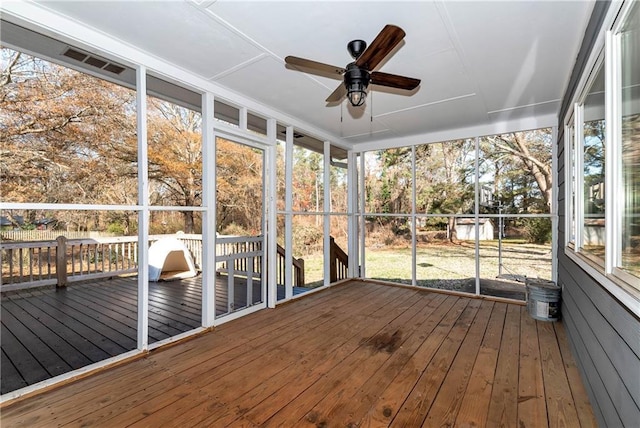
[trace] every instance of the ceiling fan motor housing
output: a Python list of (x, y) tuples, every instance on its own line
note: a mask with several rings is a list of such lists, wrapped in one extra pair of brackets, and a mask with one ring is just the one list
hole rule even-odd
[(347, 46), (348, 51), (350, 55), (351, 55), (353, 59), (356, 59), (366, 50), (367, 44), (364, 40), (352, 40), (354, 41), (349, 42)]
[(359, 67), (354, 63), (350, 63), (346, 68), (346, 71), (344, 75), (344, 81), (348, 88), (351, 83), (358, 82), (362, 82), (365, 88), (368, 86), (370, 79), (370, 75), (369, 71)]

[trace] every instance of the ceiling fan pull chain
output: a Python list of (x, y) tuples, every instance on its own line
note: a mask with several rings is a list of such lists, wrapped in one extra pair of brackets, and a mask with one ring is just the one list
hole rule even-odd
[(373, 120), (373, 93), (372, 91), (370, 98), (371, 103), (370, 110), (370, 121), (372, 124)]

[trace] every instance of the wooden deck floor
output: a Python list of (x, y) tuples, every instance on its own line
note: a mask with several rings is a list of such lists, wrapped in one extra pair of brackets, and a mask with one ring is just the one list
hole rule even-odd
[(523, 306), (361, 282), (351, 282), (276, 308), (258, 312), (217, 327), (214, 331), (168, 348), (156, 350), (145, 357), (45, 393), (4, 406), (1, 410), (2, 426), (50, 427), (55, 426), (342, 426), (511, 426), (516, 427), (597, 426), (567, 344), (562, 324), (531, 320)]
[[(57, 290), (53, 288), (11, 292), (1, 298), (1, 355), (0, 392), (4, 394), (137, 348), (137, 277), (120, 277), (112, 279), (73, 284), (64, 289)], [(149, 344), (192, 330), (201, 326), (201, 276), (179, 281), (151, 283), (149, 290)], [(220, 316), (228, 312), (227, 276), (218, 276), (216, 295), (216, 315)], [(246, 307), (246, 284), (239, 280), (235, 285), (235, 308)], [(256, 281), (254, 285), (253, 302), (260, 302), (260, 284)]]

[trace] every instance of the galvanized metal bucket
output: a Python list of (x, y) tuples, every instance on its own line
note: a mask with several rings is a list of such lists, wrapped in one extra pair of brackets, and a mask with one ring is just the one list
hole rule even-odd
[(556, 321), (560, 318), (561, 295), (561, 288), (552, 281), (537, 279), (527, 278), (525, 282), (527, 298), (527, 306), (529, 314), (532, 318), (543, 321)]

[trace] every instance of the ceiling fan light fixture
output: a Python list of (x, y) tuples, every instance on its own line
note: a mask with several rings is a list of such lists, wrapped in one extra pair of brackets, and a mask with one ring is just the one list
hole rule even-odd
[(347, 97), (352, 106), (357, 107), (363, 105), (365, 101), (367, 95), (365, 89), (362, 84), (362, 82), (355, 82), (350, 86), (348, 88)]
[(357, 107), (363, 105), (365, 101), (367, 93), (366, 92), (370, 79), (370, 73), (366, 70), (359, 67), (353, 63), (348, 65), (344, 77), (344, 81), (347, 91), (347, 97), (352, 106)]

